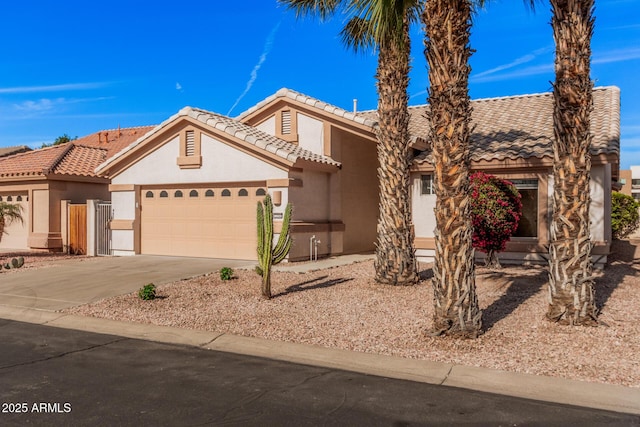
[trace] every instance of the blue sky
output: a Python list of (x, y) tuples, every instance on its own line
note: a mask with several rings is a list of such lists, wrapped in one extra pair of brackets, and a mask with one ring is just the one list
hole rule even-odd
[[(26, 0), (4, 4), (0, 19), (0, 132), (0, 146), (21, 145), (36, 147), (61, 135), (82, 136), (103, 129), (158, 124), (186, 105), (235, 116), (284, 86), (349, 110), (357, 97), (360, 110), (376, 108), (375, 79), (376, 58), (374, 54), (355, 54), (342, 46), (338, 33), (345, 20), (340, 15), (325, 23), (312, 19), (296, 20), (294, 14), (270, 0), (239, 2), (214, 1), (195, 3), (131, 0), (111, 0), (106, 2)], [(548, 3), (542, 2), (533, 13), (519, 0), (495, 0), (476, 14), (472, 37), (473, 56), (470, 88), (472, 99), (544, 92), (551, 90), (554, 48)], [(592, 77), (597, 86), (616, 85), (622, 90), (622, 168), (640, 163), (640, 4), (637, 0), (596, 0), (596, 29), (592, 43), (593, 53)], [(427, 77), (420, 25), (413, 29), (413, 59), (410, 89), (411, 105), (426, 103)]]

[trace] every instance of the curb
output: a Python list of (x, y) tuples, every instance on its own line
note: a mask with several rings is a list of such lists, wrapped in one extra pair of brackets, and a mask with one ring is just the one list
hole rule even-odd
[(391, 378), (466, 389), (548, 402), (640, 415), (640, 388), (635, 388), (519, 373), (421, 360), (327, 348), (319, 346), (269, 340), (228, 334), (135, 323), (73, 315), (49, 311), (0, 305), (0, 318), (10, 320), (42, 325), (165, 343), (198, 347), (205, 349), (239, 354)]

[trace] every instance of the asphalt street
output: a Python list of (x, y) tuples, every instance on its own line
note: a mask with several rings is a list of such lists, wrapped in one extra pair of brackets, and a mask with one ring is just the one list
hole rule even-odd
[(119, 425), (188, 426), (211, 425), (266, 426), (342, 425), (348, 426), (470, 425), (487, 426), (509, 426), (534, 425), (553, 426), (640, 425), (640, 416), (561, 405), (435, 385), (386, 378), (195, 348), (30, 324), (0, 319), (0, 425), (77, 425), (108, 426)]

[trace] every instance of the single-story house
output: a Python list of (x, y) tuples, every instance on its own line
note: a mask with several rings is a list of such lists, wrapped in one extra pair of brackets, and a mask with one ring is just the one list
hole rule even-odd
[(23, 222), (14, 222), (5, 229), (6, 233), (0, 241), (0, 249), (40, 250), (61, 251), (65, 249), (65, 242), (66, 211), (62, 203), (80, 204), (89, 199), (109, 200), (108, 179), (97, 175), (94, 171), (97, 166), (154, 127), (135, 128), (103, 131), (63, 144), (36, 150), (17, 150), (8, 156), (0, 158), (0, 201), (19, 203), (22, 207)]
[[(235, 118), (187, 106), (159, 125), (97, 132), (66, 144), (0, 158), (0, 198), (24, 204), (25, 226), (13, 224), (0, 243), (0, 247), (58, 250), (65, 248), (65, 203), (83, 203), (88, 199), (111, 200), (113, 217), (109, 223), (112, 255), (151, 254), (256, 259), (256, 204), (268, 191), (275, 201), (275, 216), (277, 229), (288, 201), (294, 206), (292, 229), (294, 241), (289, 260), (307, 259), (315, 250), (321, 256), (374, 251), (375, 245), (378, 201), (375, 111), (350, 112), (288, 89), (282, 89)], [(473, 100), (473, 127), (471, 138), (471, 168), (511, 179), (523, 196), (524, 214), (517, 232), (501, 257), (504, 262), (543, 261), (548, 243), (552, 190), (553, 97), (550, 93)], [(611, 243), (611, 186), (619, 177), (619, 130), (620, 96), (618, 87), (595, 88), (594, 93), (591, 197), (592, 236), (596, 262), (604, 263)], [(415, 156), (412, 168), (412, 207), (417, 257), (428, 261), (433, 255), (434, 206), (428, 125), (425, 115), (428, 105), (410, 107), (410, 129)]]
[[(376, 144), (375, 134), (376, 111), (350, 112), (287, 89), (282, 89), (234, 119), (203, 110), (186, 107), (103, 163), (96, 170), (97, 175), (109, 177), (114, 218), (111, 223), (113, 253), (117, 255), (148, 254), (204, 256), (255, 260), (255, 205), (268, 192), (274, 197), (276, 219), (281, 218), (287, 201), (294, 205), (292, 233), (295, 241), (290, 254), (290, 260), (308, 259), (316, 246), (320, 256), (373, 251), (375, 246), (378, 200)], [(543, 261), (549, 239), (549, 220), (551, 212), (552, 178), (552, 93), (473, 100), (473, 122), (471, 168), (513, 180), (523, 196), (524, 214), (518, 231), (502, 257), (503, 261)], [(610, 215), (611, 211), (610, 190), (619, 173), (619, 88), (605, 87), (594, 89), (591, 206), (592, 232), (596, 261), (605, 262), (611, 240)], [(433, 241), (435, 196), (433, 192), (426, 112), (428, 105), (411, 107), (410, 129), (416, 154), (412, 169), (412, 206), (418, 259), (429, 260), (433, 255)]]

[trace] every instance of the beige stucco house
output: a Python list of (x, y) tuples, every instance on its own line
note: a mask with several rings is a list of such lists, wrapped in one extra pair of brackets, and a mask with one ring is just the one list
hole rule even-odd
[(111, 179), (110, 191), (114, 215), (111, 225), (113, 255), (150, 254), (196, 256), (242, 259), (256, 259), (256, 204), (268, 191), (273, 197), (275, 219), (281, 218), (288, 201), (293, 205), (292, 231), (294, 242), (289, 258), (295, 260), (308, 258), (311, 244), (314, 251), (316, 241), (318, 256), (369, 251), (374, 249), (378, 197), (376, 182), (376, 145), (372, 121), (284, 88), (235, 119), (189, 107), (183, 109), (100, 166), (96, 172)]
[[(350, 112), (284, 88), (234, 119), (188, 106), (157, 126), (98, 132), (69, 144), (0, 159), (0, 197), (21, 197), (29, 218), (24, 233), (17, 240), (19, 247), (56, 249), (64, 245), (64, 221), (61, 204), (89, 199), (111, 199), (113, 217), (109, 223), (112, 255), (146, 254), (256, 259), (256, 205), (268, 191), (275, 201), (276, 232), (287, 202), (294, 206), (292, 229), (294, 241), (289, 260), (306, 260), (315, 249), (320, 256), (374, 251), (378, 202), (375, 111)], [(473, 100), (473, 132), (471, 138), (471, 168), (513, 180), (523, 196), (524, 213), (519, 229), (501, 257), (503, 262), (543, 262), (547, 252), (553, 188), (552, 169), (552, 93)], [(615, 86), (594, 89), (591, 197), (591, 222), (595, 262), (604, 264), (611, 240), (611, 186), (619, 177), (619, 132), (620, 92)], [(415, 156), (412, 168), (412, 209), (417, 257), (428, 262), (433, 255), (435, 225), (428, 124), (425, 115), (428, 105), (411, 107), (410, 129)]]

